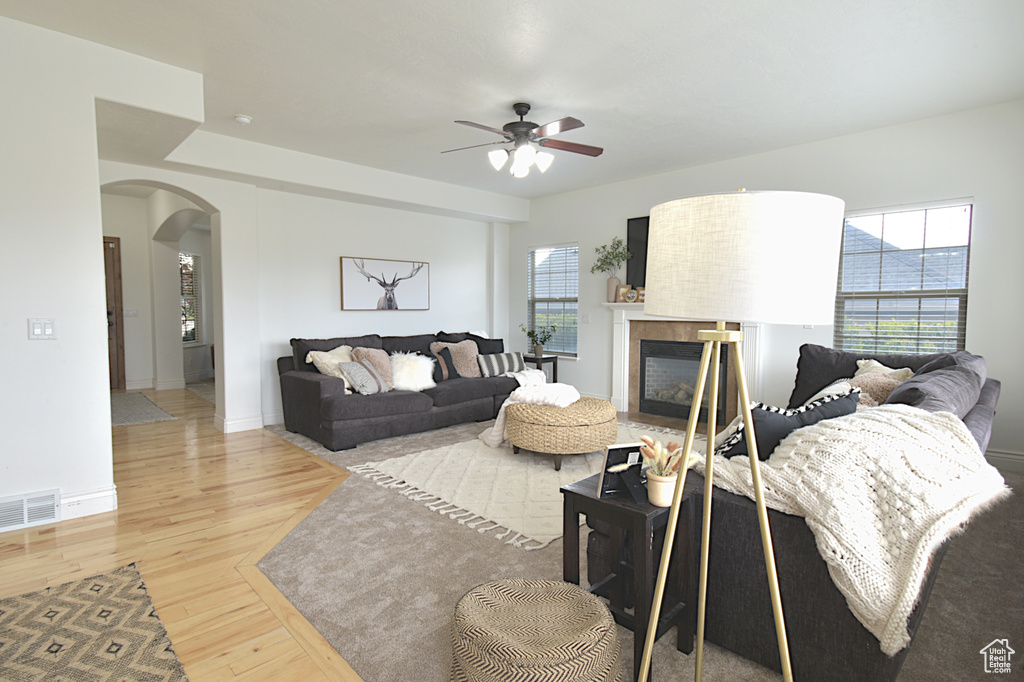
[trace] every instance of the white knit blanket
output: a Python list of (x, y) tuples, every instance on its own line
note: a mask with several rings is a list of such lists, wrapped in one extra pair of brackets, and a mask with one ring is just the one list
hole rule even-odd
[(580, 399), (580, 394), (576, 388), (568, 384), (555, 383), (551, 384), (530, 384), (524, 385), (512, 392), (500, 407), (494, 425), (480, 434), (479, 438), (492, 447), (499, 447), (507, 441), (506, 428), (506, 409), (508, 405), (519, 403), (528, 403), (561, 407), (566, 407)]
[[(836, 586), (843, 593), (854, 616), (879, 639), (882, 652), (893, 656), (910, 642), (906, 622), (915, 605), (934, 551), (977, 511), (1011, 493), (998, 471), (987, 463), (966, 426), (951, 413), (929, 413), (905, 405), (884, 405), (799, 429), (788, 436), (760, 467), (768, 506), (783, 512), (805, 517)], [(714, 484), (754, 500), (748, 457), (714, 459)], [(703, 456), (695, 456), (698, 471), (704, 471)], [(777, 554), (786, 548), (775, 546)]]

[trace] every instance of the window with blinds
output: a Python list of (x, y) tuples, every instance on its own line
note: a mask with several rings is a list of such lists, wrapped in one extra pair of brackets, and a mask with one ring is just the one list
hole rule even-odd
[(554, 325), (556, 329), (554, 336), (544, 344), (544, 352), (575, 356), (577, 352), (578, 282), (578, 245), (536, 248), (528, 253), (528, 297), (527, 326), (530, 330)]
[(202, 317), (201, 276), (200, 256), (186, 253), (179, 253), (179, 262), (181, 297), (181, 326), (183, 343), (201, 343), (202, 339), (201, 321)]
[(973, 205), (961, 203), (895, 211), (848, 215), (845, 221), (839, 271), (835, 314), (834, 347), (847, 351), (873, 353), (929, 353), (962, 350), (965, 346), (969, 250)]

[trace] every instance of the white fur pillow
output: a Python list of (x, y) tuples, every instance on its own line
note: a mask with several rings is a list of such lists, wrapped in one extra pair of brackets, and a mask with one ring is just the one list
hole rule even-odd
[(395, 389), (400, 390), (420, 391), (437, 386), (432, 377), (433, 373), (434, 359), (417, 353), (410, 353), (394, 352), (390, 358), (392, 373), (392, 382)]
[(340, 363), (355, 361), (352, 352), (352, 346), (343, 345), (329, 351), (310, 351), (307, 355), (305, 361), (313, 364), (321, 374), (344, 379), (346, 386), (345, 393), (351, 393), (351, 384), (340, 368)]

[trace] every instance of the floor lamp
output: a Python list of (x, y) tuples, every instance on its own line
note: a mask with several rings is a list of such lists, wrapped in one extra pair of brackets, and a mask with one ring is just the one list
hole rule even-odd
[[(719, 386), (719, 364), (722, 344), (732, 345), (741, 412), (745, 427), (757, 510), (784, 680), (791, 682), (792, 676), (783, 612), (761, 479), (742, 352), (742, 332), (726, 330), (724, 321), (781, 324), (832, 324), (844, 201), (827, 195), (799, 192), (750, 192), (742, 191), (693, 197), (663, 203), (652, 208), (649, 229), (644, 313), (657, 316), (717, 321), (716, 329), (697, 332), (704, 346), (684, 442), (683, 462), (689, 463), (705, 386), (709, 379), (708, 450), (712, 450)], [(647, 682), (687, 469), (685, 465), (678, 471), (654, 594), (639, 680)], [(708, 456), (706, 467), (699, 578), (695, 680), (702, 678), (704, 630), (713, 482), (713, 458)]]

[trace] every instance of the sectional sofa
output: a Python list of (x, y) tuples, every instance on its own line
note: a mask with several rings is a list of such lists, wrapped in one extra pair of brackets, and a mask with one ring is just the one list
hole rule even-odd
[(487, 339), (471, 333), (439, 333), (404, 336), (368, 335), (327, 339), (291, 338), (292, 354), (277, 359), (286, 429), (316, 440), (332, 451), (348, 449), (365, 442), (434, 429), (461, 423), (494, 419), (504, 400), (519, 386), (515, 379), (503, 376), (481, 377), (461, 377), (438, 382), (435, 387), (420, 391), (396, 390), (370, 395), (346, 393), (345, 380), (320, 373), (306, 358), (310, 351), (329, 351), (343, 345), (384, 350), (388, 353), (418, 353), (431, 357), (430, 344), (435, 342), (456, 343), (473, 340), (483, 355), (503, 353), (504, 345), (502, 339)]

